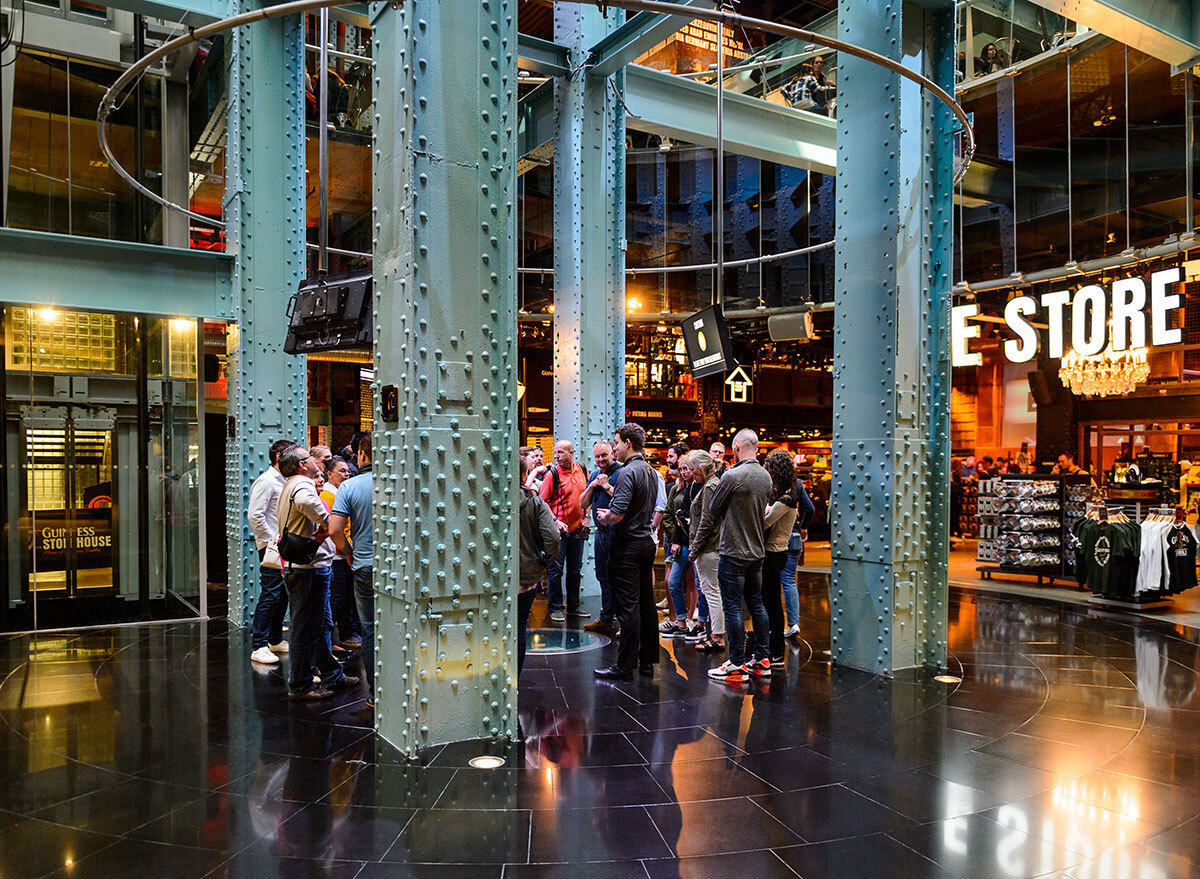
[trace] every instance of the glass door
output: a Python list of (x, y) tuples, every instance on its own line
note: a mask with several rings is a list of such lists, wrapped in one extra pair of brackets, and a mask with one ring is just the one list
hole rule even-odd
[(0, 452), (0, 500), (3, 504), (0, 564), (6, 574), (0, 594), (0, 631), (81, 627), (153, 619), (189, 619), (206, 613), (203, 531), (203, 446), (198, 417), (201, 400), (198, 365), (200, 328), (195, 320), (10, 306), (4, 309), (3, 364), (0, 374), (0, 421), (4, 429)]
[(35, 606), (40, 599), (112, 594), (116, 586), (114, 547), (114, 414), (109, 410), (81, 410), (77, 406), (26, 407), (22, 415), (27, 476), (22, 487), (22, 542), (25, 547), (24, 590)]

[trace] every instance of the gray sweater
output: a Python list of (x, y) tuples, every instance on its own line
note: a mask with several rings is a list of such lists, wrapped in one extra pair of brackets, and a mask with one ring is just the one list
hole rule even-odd
[(712, 519), (720, 521), (719, 555), (750, 561), (759, 560), (765, 558), (765, 514), (773, 488), (772, 478), (755, 459), (747, 459), (728, 469), (721, 478), (712, 498), (711, 511)]
[(709, 477), (695, 494), (690, 510), (689, 548), (690, 558), (695, 559), (701, 556), (718, 550), (719, 523), (714, 521), (711, 512), (712, 498), (719, 484), (719, 478), (714, 475)]

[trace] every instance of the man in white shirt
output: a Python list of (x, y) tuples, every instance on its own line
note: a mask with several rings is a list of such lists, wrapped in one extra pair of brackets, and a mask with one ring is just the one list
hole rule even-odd
[(260, 563), (260, 591), (255, 608), (252, 626), (252, 662), (269, 665), (279, 663), (278, 654), (287, 654), (289, 645), (282, 639), (282, 626), (288, 606), (282, 578), (278, 567), (262, 566), (267, 546), (274, 546), (278, 536), (277, 517), (277, 505), (285, 479), (279, 471), (279, 455), (294, 444), (291, 440), (279, 440), (270, 447), (269, 455), (271, 466), (258, 476), (251, 488), (247, 519), (255, 537)]

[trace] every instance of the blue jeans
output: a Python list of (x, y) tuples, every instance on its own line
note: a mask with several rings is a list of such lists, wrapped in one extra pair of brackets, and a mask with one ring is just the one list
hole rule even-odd
[(353, 571), (353, 576), (355, 603), (362, 628), (362, 646), (361, 650), (364, 672), (370, 693), (374, 696), (374, 654), (375, 644), (374, 637), (375, 625), (374, 612), (373, 569), (371, 565)]
[(674, 555), (674, 561), (667, 582), (667, 586), (670, 592), (675, 611), (675, 617), (677, 621), (685, 621), (688, 615), (685, 595), (686, 573), (691, 566), (689, 562), (689, 552), (687, 546), (681, 546), (679, 552)]
[(737, 665), (746, 664), (745, 635), (742, 608), (743, 598), (749, 611), (754, 633), (754, 659), (769, 657), (769, 627), (767, 614), (762, 597), (762, 579), (763, 559), (751, 561), (723, 555), (719, 557), (718, 578), (725, 618), (730, 663)]
[(330, 596), (332, 612), (338, 641), (344, 642), (354, 635), (361, 635), (361, 626), (357, 612), (349, 565), (344, 559), (335, 559), (332, 564), (332, 574)]
[(595, 573), (600, 586), (602, 606), (599, 619), (610, 623), (614, 618), (615, 614), (612, 605), (612, 594), (608, 576), (608, 563), (612, 542), (612, 530), (608, 527), (599, 527), (596, 533), (595, 548)]
[(331, 566), (325, 566), (317, 570), (325, 572), (326, 586), (324, 593), (324, 625), (323, 632), (326, 648), (332, 654), (332, 650), (334, 626), (331, 604), (331, 594), (332, 572)]
[(796, 583), (796, 571), (802, 554), (803, 542), (798, 534), (793, 534), (790, 539), (787, 560), (781, 573), (781, 577), (786, 615), (787, 626), (799, 625), (799, 601)]
[(564, 567), (566, 568), (566, 609), (569, 614), (579, 611), (581, 586), (581, 569), (587, 532), (582, 529), (576, 533), (562, 533), (559, 552), (548, 568), (548, 611), (563, 610), (563, 589)]
[(281, 642), (283, 623), (288, 607), (288, 602), (281, 573), (278, 569), (260, 566), (260, 591), (256, 604), (252, 624), (252, 650), (265, 646)]
[(322, 679), (322, 688), (337, 684), (345, 676), (342, 667), (328, 650), (324, 631), (329, 581), (329, 568), (289, 568), (282, 577), (287, 591), (292, 623), (292, 635), (289, 653), (289, 694), (299, 694), (315, 688), (312, 679), (314, 666)]

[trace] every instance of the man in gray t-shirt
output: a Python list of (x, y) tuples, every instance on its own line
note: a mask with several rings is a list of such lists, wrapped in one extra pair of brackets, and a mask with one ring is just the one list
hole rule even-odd
[[(766, 680), (771, 676), (769, 648), (769, 623), (762, 597), (762, 570), (765, 553), (765, 515), (773, 487), (771, 477), (757, 461), (758, 437), (752, 430), (742, 429), (733, 439), (733, 452), (737, 463), (724, 473), (714, 493), (711, 506), (713, 520), (720, 520), (718, 576), (729, 644), (729, 660), (708, 672), (711, 678), (731, 683), (744, 683), (752, 673)], [(748, 660), (745, 651), (745, 636), (742, 612), (743, 596), (752, 620), (754, 631), (754, 656)]]

